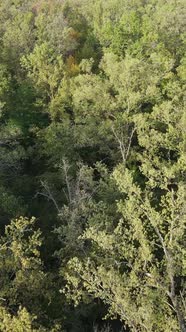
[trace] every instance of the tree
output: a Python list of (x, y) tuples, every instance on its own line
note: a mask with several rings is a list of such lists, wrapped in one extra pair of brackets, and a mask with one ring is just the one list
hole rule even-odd
[(44, 332), (47, 330), (43, 328), (36, 328), (38, 329), (33, 328), (33, 317), (25, 310), (27, 309), (19, 309), (18, 314), (17, 316), (13, 316), (8, 313), (5, 308), (1, 307), (0, 310), (0, 331), (13, 332)]
[[(81, 332), (97, 330), (119, 330), (122, 324), (125, 331), (150, 332), (185, 331), (185, 233), (186, 123), (184, 108), (185, 98), (185, 0), (13, 0), (3, 0), (0, 4), (0, 226), (0, 330), (50, 331), (64, 327), (66, 332)], [(101, 322), (107, 312), (107, 322)], [(117, 321), (114, 329), (113, 316)]]
[[(47, 278), (49, 278), (43, 270), (43, 264), (40, 257), (41, 235), (40, 230), (34, 228), (35, 218), (28, 219), (21, 217), (19, 219), (13, 220), (10, 225), (6, 226), (4, 237), (1, 237), (1, 257), (0, 261), (1, 271), (1, 289), (0, 293), (1, 307), (0, 313), (2, 320), (0, 327), (2, 331), (11, 331), (11, 328), (17, 328), (17, 330), (32, 331), (32, 326), (35, 327), (36, 331), (48, 331), (44, 327), (40, 329), (37, 317), (42, 316), (45, 307), (44, 303), (51, 302), (51, 292), (47, 284)], [(53, 321), (53, 327), (57, 326)], [(41, 297), (43, 300), (40, 302)]]
[[(114, 316), (119, 315), (120, 319), (133, 331), (185, 331), (185, 253), (186, 210), (185, 187), (186, 155), (185, 146), (185, 116), (182, 99), (183, 91), (179, 85), (176, 91), (168, 90), (172, 97), (179, 91), (179, 99), (175, 98), (165, 102), (160, 103), (153, 108), (152, 112), (142, 116), (138, 114), (134, 117), (136, 126), (138, 142), (141, 149), (136, 155), (138, 162), (134, 169), (130, 169), (124, 165), (117, 166), (113, 175), (123, 197), (118, 203), (118, 210), (120, 217), (116, 226), (109, 231), (90, 220), (82, 238), (92, 243), (92, 249), (82, 260), (76, 257), (69, 261), (68, 268), (66, 273), (67, 283), (67, 294), (74, 299), (77, 304), (81, 299), (84, 292), (96, 298), (100, 298), (109, 308), (109, 315)], [(96, 214), (93, 219), (97, 219)]]

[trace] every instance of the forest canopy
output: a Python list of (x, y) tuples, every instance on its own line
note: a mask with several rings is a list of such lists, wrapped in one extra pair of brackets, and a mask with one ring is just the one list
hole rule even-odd
[(186, 15), (185, 0), (1, 0), (0, 5), (0, 332), (186, 332), (186, 122), (185, 99), (186, 75)]

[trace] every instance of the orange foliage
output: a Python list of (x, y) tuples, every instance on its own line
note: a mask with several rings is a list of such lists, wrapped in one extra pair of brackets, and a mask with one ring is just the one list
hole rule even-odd
[(79, 72), (80, 71), (79, 66), (76, 62), (75, 58), (73, 58), (75, 57), (71, 55), (67, 58), (66, 63), (67, 69), (69, 74), (72, 76), (77, 75)]

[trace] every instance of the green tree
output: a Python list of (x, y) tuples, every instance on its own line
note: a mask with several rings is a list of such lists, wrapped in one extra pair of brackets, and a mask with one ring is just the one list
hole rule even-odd
[[(124, 165), (117, 166), (113, 175), (123, 197), (118, 203), (118, 210), (120, 217), (116, 226), (109, 230), (89, 220), (87, 229), (81, 238), (92, 243), (92, 249), (82, 260), (77, 257), (70, 260), (66, 274), (67, 280), (67, 294), (74, 299), (76, 304), (81, 300), (84, 291), (96, 298), (100, 298), (109, 308), (109, 315), (114, 316), (119, 315), (121, 320), (133, 331), (185, 331), (185, 242), (186, 220), (185, 178), (186, 164), (185, 135), (185, 114), (183, 104), (183, 98), (184, 89), (178, 84), (174, 90), (166, 90), (172, 100), (161, 102), (154, 107), (151, 113), (143, 114), (136, 114), (134, 117), (139, 145), (142, 149), (136, 155), (139, 164), (134, 169), (130, 169)], [(98, 217), (94, 214), (94, 221)]]

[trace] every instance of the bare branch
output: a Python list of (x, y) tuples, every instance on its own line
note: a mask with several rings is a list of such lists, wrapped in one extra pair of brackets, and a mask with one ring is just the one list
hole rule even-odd
[(57, 203), (57, 202), (54, 197), (50, 189), (50, 188), (46, 182), (42, 181), (41, 180), (41, 184), (45, 191), (46, 192), (37, 192), (35, 196), (36, 198), (38, 195), (46, 197), (48, 200), (52, 201), (54, 205), (58, 212), (59, 214), (60, 210), (60, 209)]

